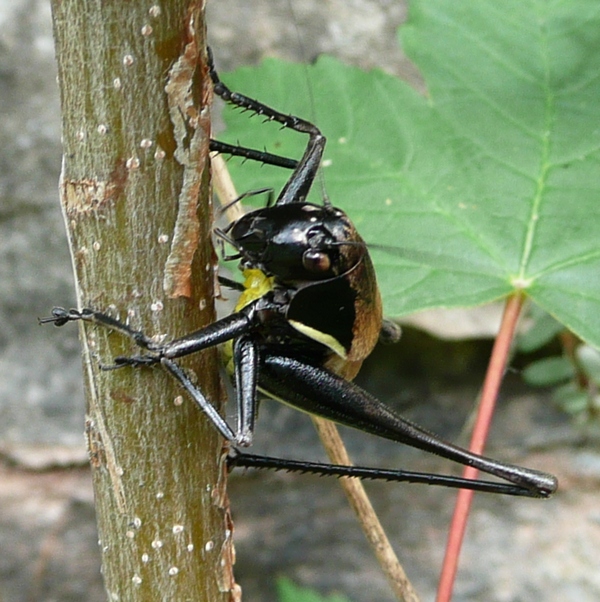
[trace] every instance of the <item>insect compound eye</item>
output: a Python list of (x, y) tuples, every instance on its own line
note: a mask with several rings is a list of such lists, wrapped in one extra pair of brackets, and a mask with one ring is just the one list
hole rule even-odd
[(312, 249), (309, 249), (303, 253), (302, 260), (303, 267), (310, 272), (317, 273), (327, 272), (331, 267), (331, 259), (328, 254), (323, 252)]

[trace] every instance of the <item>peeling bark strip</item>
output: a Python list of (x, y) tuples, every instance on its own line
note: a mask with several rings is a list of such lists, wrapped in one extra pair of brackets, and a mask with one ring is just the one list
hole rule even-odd
[(242, 598), (242, 587), (236, 582), (233, 568), (236, 561), (236, 553), (233, 539), (234, 525), (231, 514), (229, 500), (227, 493), (227, 488), (228, 470), (226, 460), (230, 448), (226, 445), (224, 447), (220, 465), (220, 475), (219, 480), (212, 492), (212, 500), (214, 505), (218, 508), (223, 511), (223, 524), (225, 536), (219, 552), (219, 563), (220, 571), (217, 575), (219, 591), (229, 595), (229, 602), (241, 602)]
[[(199, 47), (194, 20), (194, 11), (189, 12), (186, 30), (188, 40), (182, 54), (169, 71), (168, 82), (165, 88), (176, 143), (175, 158), (184, 168), (183, 183), (178, 200), (178, 212), (173, 234), (170, 253), (165, 266), (163, 288), (168, 297), (190, 297), (190, 283), (192, 260), (199, 243), (200, 229), (197, 213), (199, 192), (202, 184), (202, 174), (205, 168), (208, 154), (206, 141), (210, 135), (210, 117), (206, 107), (210, 97), (209, 89), (204, 83), (206, 79), (206, 53), (204, 47)], [(202, 86), (200, 94), (195, 93), (195, 89), (198, 85)]]

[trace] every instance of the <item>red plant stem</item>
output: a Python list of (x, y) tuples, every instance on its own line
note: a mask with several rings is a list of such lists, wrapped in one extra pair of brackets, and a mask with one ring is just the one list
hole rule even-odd
[[(477, 417), (472, 436), (469, 449), (473, 452), (479, 454), (483, 453), (502, 379), (504, 374), (511, 345), (524, 300), (524, 294), (516, 293), (507, 299), (498, 335), (494, 344), (483, 387)], [(468, 516), (474, 492), (467, 490), (459, 490), (450, 529), (437, 595), (436, 602), (449, 602), (451, 598), (457, 569), (460, 552), (465, 533)], [(478, 470), (468, 466), (463, 472), (463, 478), (477, 478)]]

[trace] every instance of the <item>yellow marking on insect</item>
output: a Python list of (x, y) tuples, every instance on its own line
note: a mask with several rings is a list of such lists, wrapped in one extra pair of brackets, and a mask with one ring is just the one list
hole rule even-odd
[(243, 285), (245, 289), (242, 293), (236, 305), (235, 310), (238, 311), (252, 302), (262, 297), (273, 288), (274, 277), (267, 277), (260, 269), (243, 269), (244, 282)]
[(345, 349), (335, 337), (326, 333), (324, 333), (303, 323), (293, 320), (289, 320), (289, 324), (294, 328), (306, 336), (326, 346), (343, 359), (347, 359), (347, 353)]
[[(245, 290), (242, 292), (235, 307), (235, 311), (239, 311), (252, 302), (262, 297), (268, 292), (273, 289), (274, 278), (266, 276), (260, 269), (243, 269), (244, 280), (243, 285)], [(221, 346), (221, 357), (226, 370), (230, 375), (234, 373), (233, 351), (233, 341), (228, 341)]]

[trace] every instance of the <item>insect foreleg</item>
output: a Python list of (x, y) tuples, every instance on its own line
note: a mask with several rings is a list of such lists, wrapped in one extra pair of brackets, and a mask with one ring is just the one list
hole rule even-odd
[(249, 304), (239, 311), (223, 318), (199, 330), (164, 344), (158, 344), (142, 332), (134, 329), (102, 312), (87, 308), (80, 311), (75, 309), (53, 308), (51, 317), (39, 319), (39, 324), (53, 323), (57, 326), (62, 326), (68, 322), (80, 320), (90, 322), (120, 333), (130, 338), (139, 346), (151, 352), (148, 356), (119, 357), (115, 360), (117, 365), (139, 365), (157, 363), (163, 358), (172, 359), (188, 355), (207, 348), (212, 347), (233, 339), (252, 330), (256, 316), (257, 308), (267, 305), (262, 298)]
[(132, 339), (139, 346), (146, 349), (151, 349), (155, 346), (155, 342), (140, 331), (133, 329), (128, 325), (113, 318), (107, 314), (90, 309), (85, 308), (80, 311), (76, 309), (71, 309), (67, 310), (61, 307), (53, 308), (51, 317), (43, 318), (38, 319), (39, 324), (44, 324), (51, 323), (59, 327), (64, 325), (69, 322), (82, 320), (96, 324), (120, 333)]
[(214, 92), (226, 102), (265, 117), (268, 121), (274, 121), (286, 127), (309, 135), (309, 141), (302, 157), (295, 168), (292, 175), (282, 190), (277, 200), (276, 205), (300, 202), (305, 200), (318, 170), (326, 143), (326, 139), (315, 125), (298, 117), (282, 113), (254, 99), (230, 90), (220, 79), (214, 66), (212, 54), (209, 47), (208, 52), (210, 74), (213, 84)]
[[(149, 354), (115, 358), (114, 365), (102, 368), (109, 369), (130, 366), (135, 367), (160, 363), (176, 378), (224, 437), (228, 440), (242, 446), (249, 446), (252, 441), (256, 412), (257, 371), (259, 354), (257, 345), (252, 335), (253, 330), (260, 319), (258, 311), (268, 308), (275, 311), (280, 307), (262, 296), (238, 311), (202, 329), (166, 344), (158, 345), (139, 331), (135, 330), (107, 315), (91, 309), (77, 310), (54, 309), (50, 318), (41, 319), (40, 323), (52, 323), (61, 326), (71, 321), (85, 320), (119, 332), (131, 338), (138, 344), (149, 351)], [(234, 433), (231, 428), (184, 370), (173, 360), (222, 343), (234, 339), (233, 352), (233, 361), (237, 390), (238, 422), (238, 432)]]

